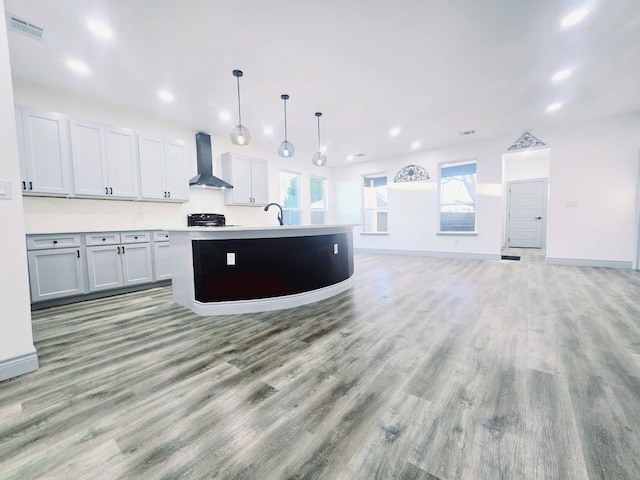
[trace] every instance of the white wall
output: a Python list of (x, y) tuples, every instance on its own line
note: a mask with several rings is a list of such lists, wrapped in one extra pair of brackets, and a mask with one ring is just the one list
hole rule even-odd
[(635, 263), (636, 250), (637, 214), (636, 200), (637, 196), (638, 158), (640, 143), (640, 113), (581, 124), (555, 132), (548, 139), (551, 147), (550, 190), (548, 214), (547, 257), (551, 259), (581, 259), (602, 261)]
[(0, 277), (0, 380), (31, 371), (37, 368), (37, 359), (32, 336), (26, 249), (24, 238), (25, 230), (23, 208), (20, 185), (20, 178), (15, 121), (6, 28), (4, 17), (4, 2), (0, 0), (1, 11), (0, 16), (0, 153), (0, 181), (10, 182), (11, 199), (0, 199), (0, 218), (3, 226), (0, 238), (0, 263), (2, 270)]
[[(440, 254), (468, 254), (481, 257), (486, 256), (497, 257), (500, 253), (501, 244), (502, 200), (502, 152), (509, 144), (507, 138), (499, 141), (475, 142), (371, 162), (364, 162), (336, 168), (334, 172), (334, 203), (336, 207), (335, 215), (339, 223), (361, 223), (361, 198), (362, 176), (375, 173), (386, 173), (389, 182), (388, 235), (363, 235), (360, 228), (355, 228), (354, 243), (355, 248), (410, 251)], [(438, 193), (437, 184), (439, 163), (476, 159), (477, 163), (477, 236), (438, 235)], [(393, 183), (393, 178), (402, 167), (411, 164), (421, 165), (429, 172), (431, 179), (425, 182)]]
[[(187, 213), (209, 212), (226, 214), (228, 224), (251, 226), (273, 225), (276, 221), (276, 212), (272, 210), (266, 213), (259, 207), (224, 206), (224, 191), (191, 187), (190, 192), (190, 201), (186, 203), (172, 204), (157, 202), (54, 198), (50, 197), (24, 197), (26, 233), (43, 233), (100, 230), (141, 229), (158, 229), (185, 226)], [(196, 163), (195, 132), (159, 121), (153, 117), (125, 107), (42, 87), (22, 81), (15, 81), (15, 103), (37, 109), (58, 112), (75, 118), (129, 128), (135, 131), (155, 134), (185, 142), (188, 161), (188, 178), (194, 176), (197, 170)], [(316, 175), (331, 179), (331, 169), (314, 167), (309, 159), (301, 158), (283, 159), (277, 156), (276, 147), (271, 152), (254, 146), (240, 147), (232, 145), (226, 132), (208, 133), (212, 135), (213, 164), (214, 175), (221, 176), (220, 154), (228, 152), (267, 159), (269, 166), (269, 193), (270, 201), (278, 202), (278, 173), (281, 168), (297, 172), (302, 175), (303, 223), (310, 223), (309, 202), (309, 175)]]
[(542, 148), (544, 149), (528, 150), (506, 153), (503, 157), (503, 176), (504, 182), (543, 178), (548, 178), (550, 169), (550, 148)]

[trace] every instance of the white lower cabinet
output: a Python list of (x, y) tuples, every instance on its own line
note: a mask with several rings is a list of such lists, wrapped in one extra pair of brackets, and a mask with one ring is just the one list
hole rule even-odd
[(74, 234), (61, 234), (57, 235), (35, 235), (27, 237), (27, 251), (31, 296), (32, 302), (37, 302), (83, 294), (87, 292), (85, 276), (86, 266), (86, 261), (80, 235)]
[(117, 289), (124, 287), (148, 284), (153, 287), (154, 282), (171, 280), (171, 266), (169, 250), (169, 236), (167, 232), (159, 231), (127, 231), (121, 232), (77, 233), (59, 234), (35, 234), (27, 235), (28, 264), (32, 304), (67, 297), (78, 297), (86, 294)]
[(132, 233), (103, 233), (86, 235), (87, 268), (90, 292), (112, 289), (126, 286), (153, 282), (152, 256), (149, 232), (134, 232)]
[(84, 267), (80, 247), (60, 248), (28, 251), (28, 258), (31, 298), (32, 302), (36, 302), (82, 294), (86, 293), (84, 275)]
[(167, 232), (154, 232), (154, 241), (153, 245), (154, 261), (154, 280), (157, 281), (171, 279), (172, 275), (171, 266), (169, 236)]

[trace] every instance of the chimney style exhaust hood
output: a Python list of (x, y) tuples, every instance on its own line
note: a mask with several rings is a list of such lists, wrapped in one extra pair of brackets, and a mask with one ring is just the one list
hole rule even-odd
[(211, 138), (209, 134), (200, 132), (196, 134), (197, 162), (197, 175), (189, 181), (189, 185), (206, 187), (220, 189), (233, 188), (232, 185), (217, 177), (213, 176), (212, 171), (212, 160)]

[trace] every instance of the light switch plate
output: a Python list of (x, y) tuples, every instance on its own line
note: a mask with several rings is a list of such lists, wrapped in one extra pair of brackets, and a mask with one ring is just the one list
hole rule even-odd
[(236, 261), (235, 257), (235, 253), (227, 253), (227, 265), (235, 265), (235, 261)]
[(12, 198), (11, 191), (11, 182), (2, 180), (0, 180), (0, 199), (3, 199), (8, 200)]

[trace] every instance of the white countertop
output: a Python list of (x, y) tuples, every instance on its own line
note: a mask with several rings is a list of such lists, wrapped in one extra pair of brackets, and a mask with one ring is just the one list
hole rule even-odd
[(170, 238), (176, 236), (188, 236), (191, 240), (210, 239), (228, 239), (251, 238), (269, 238), (288, 237), (335, 234), (338, 233), (351, 232), (354, 226), (359, 224), (332, 224), (330, 225), (296, 225), (252, 227), (235, 226), (213, 227), (190, 227), (172, 228), (166, 229), (170, 234)]
[(186, 231), (193, 232), (207, 232), (230, 231), (242, 232), (245, 231), (264, 231), (299, 230), (318, 230), (318, 231), (330, 229), (343, 228), (351, 229), (359, 224), (323, 224), (321, 225), (279, 225), (255, 227), (239, 226), (224, 226), (200, 227), (196, 226), (190, 227), (168, 228), (163, 230), (168, 231), (178, 231), (182, 232)]

